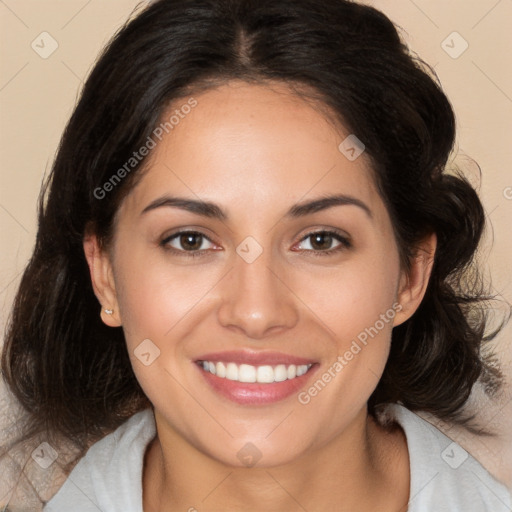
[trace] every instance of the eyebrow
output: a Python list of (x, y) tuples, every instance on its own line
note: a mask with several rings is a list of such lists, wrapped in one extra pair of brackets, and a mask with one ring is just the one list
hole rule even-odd
[[(171, 196), (166, 195), (151, 202), (141, 213), (141, 215), (153, 210), (164, 207), (175, 207), (204, 217), (216, 219), (223, 221), (228, 220), (228, 215), (216, 204), (211, 202)], [(297, 204), (291, 207), (284, 217), (291, 218), (299, 218), (324, 210), (337, 206), (352, 205), (362, 209), (371, 220), (373, 216), (371, 209), (362, 201), (352, 196), (340, 194), (323, 197), (307, 202)]]

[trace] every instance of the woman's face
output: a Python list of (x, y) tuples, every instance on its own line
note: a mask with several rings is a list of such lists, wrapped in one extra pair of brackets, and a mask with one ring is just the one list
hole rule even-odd
[(219, 461), (236, 466), (282, 464), (317, 450), (366, 418), (366, 402), (379, 381), (388, 356), (392, 327), (410, 315), (399, 294), (403, 281), (390, 218), (372, 180), (365, 155), (338, 147), (350, 133), (335, 129), (321, 113), (280, 86), (273, 88), (234, 82), (194, 97), (198, 102), (151, 151), (149, 168), (119, 209), (110, 260), (114, 298), (114, 321), (122, 324), (136, 377), (154, 406), (159, 429)]

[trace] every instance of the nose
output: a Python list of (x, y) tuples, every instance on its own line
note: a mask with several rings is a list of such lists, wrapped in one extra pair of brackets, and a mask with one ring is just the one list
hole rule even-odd
[(286, 282), (285, 276), (272, 269), (266, 251), (256, 261), (249, 263), (237, 256), (233, 267), (223, 284), (221, 305), (218, 310), (218, 320), (223, 327), (238, 331), (246, 337), (254, 339), (261, 339), (271, 334), (294, 327), (298, 320), (297, 297)]

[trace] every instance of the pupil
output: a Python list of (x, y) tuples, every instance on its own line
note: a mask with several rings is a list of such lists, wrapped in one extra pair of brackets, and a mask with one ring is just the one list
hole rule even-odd
[(316, 249), (329, 249), (331, 245), (332, 239), (333, 238), (329, 235), (323, 234), (314, 234), (313, 237), (312, 246)]
[(180, 241), (183, 247), (188, 250), (195, 250), (200, 248), (201, 246), (201, 235), (195, 234), (183, 234), (185, 235), (181, 235), (181, 239)]

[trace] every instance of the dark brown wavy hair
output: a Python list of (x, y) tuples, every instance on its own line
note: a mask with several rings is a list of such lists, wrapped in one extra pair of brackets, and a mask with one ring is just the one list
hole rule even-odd
[(475, 190), (460, 174), (445, 172), (455, 137), (455, 115), (433, 72), (404, 46), (392, 21), (374, 8), (343, 0), (158, 0), (145, 7), (116, 34), (93, 68), (64, 132), (52, 170), (40, 198), (37, 241), (16, 297), (2, 356), (2, 376), (31, 417), (30, 426), (66, 436), (82, 446), (119, 425), (136, 411), (149, 405), (132, 371), (122, 328), (109, 328), (102, 323), (82, 247), (83, 235), (90, 226), (106, 247), (110, 241), (115, 213), (144, 167), (144, 160), (102, 200), (94, 195), (151, 135), (170, 103), (235, 79), (262, 84), (281, 81), (334, 114), (344, 127), (364, 142), (379, 190), (392, 220), (403, 266), (407, 268), (417, 244), (427, 233), (436, 232), (438, 245), (429, 285), (421, 305), (408, 321), (393, 329), (390, 355), (383, 376), (369, 401), (369, 412), (375, 416), (378, 404), (400, 402), (410, 409), (428, 411), (441, 419), (467, 423), (462, 409), (479, 377), (490, 392), (499, 386), (500, 371), (482, 355), (487, 323), (487, 300), (472, 262), (484, 228), (484, 210)]

